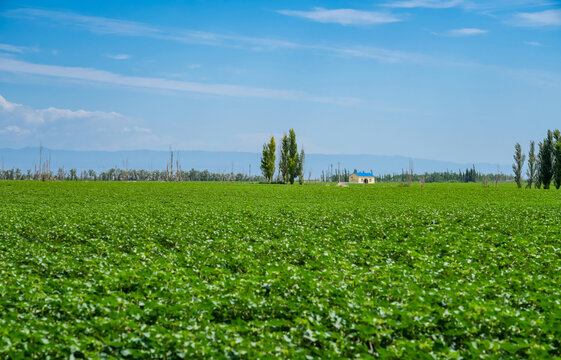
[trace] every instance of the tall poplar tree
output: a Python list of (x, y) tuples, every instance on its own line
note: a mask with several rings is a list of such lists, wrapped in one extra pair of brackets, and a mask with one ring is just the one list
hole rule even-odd
[(535, 142), (531, 140), (530, 145), (530, 149), (528, 155), (528, 168), (526, 173), (527, 175), (527, 183), (526, 188), (527, 188), (531, 189), (532, 185), (536, 179), (536, 165), (535, 146)]
[(289, 170), (288, 169), (289, 147), (289, 139), (287, 135), (285, 134), (282, 139), (281, 144), (280, 153), (279, 166), (279, 170), (281, 174), (282, 178), (282, 180), (285, 184), (288, 180), (288, 174)]
[(515, 181), (519, 189), (523, 185), (521, 184), (522, 180), (522, 171), (523, 165), (525, 161), (525, 156), (522, 152), (521, 147), (519, 143), (516, 143), (515, 148), (515, 153), (513, 157), (514, 161), (514, 163), (512, 166), (515, 177)]
[[(536, 164), (536, 173), (535, 188), (540, 189), (541, 189), (542, 183), (542, 179), (540, 173), (540, 162), (539, 157), (537, 157)], [(539, 143), (538, 145), (540, 145)]]
[(288, 135), (286, 134), (283, 136), (280, 150), (279, 169), (282, 175), (283, 182), (287, 183), (294, 184), (296, 178), (300, 177), (303, 182), (303, 170), (304, 152), (298, 153), (298, 148), (296, 140), (296, 136), (294, 130), (290, 128)]
[(304, 182), (304, 164), (305, 154), (303, 149), (301, 149), (299, 157), (298, 167), (297, 172), (299, 180), (299, 183), (302, 185)]
[(297, 146), (296, 137), (294, 130), (290, 128), (288, 138), (289, 138), (288, 153), (287, 163), (288, 173), (288, 180), (290, 184), (294, 184), (295, 179), (298, 175), (299, 169), (299, 155)]
[(554, 132), (555, 143), (553, 147), (554, 155), (554, 183), (557, 190), (561, 187), (561, 132), (557, 128)]
[(261, 162), (261, 169), (263, 174), (267, 181), (271, 182), (273, 178), (275, 171), (276, 149), (276, 145), (274, 137), (272, 136), (269, 143), (264, 143), (263, 148)]
[(547, 136), (543, 141), (539, 143), (539, 151), (538, 155), (539, 165), (539, 173), (540, 183), (543, 185), (544, 189), (549, 189), (551, 181), (553, 177), (553, 163), (554, 147), (553, 132), (549, 129)]

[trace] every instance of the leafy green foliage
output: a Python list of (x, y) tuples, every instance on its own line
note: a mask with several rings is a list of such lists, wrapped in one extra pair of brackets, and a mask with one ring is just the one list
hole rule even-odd
[(538, 162), (539, 166), (539, 179), (541, 184), (543, 185), (544, 189), (549, 189), (554, 173), (553, 166), (554, 168), (554, 147), (553, 132), (549, 129), (546, 138), (541, 142), (539, 144)]
[(298, 148), (296, 140), (296, 136), (294, 130), (290, 129), (288, 135), (284, 134), (281, 145), (279, 166), (284, 182), (287, 183), (294, 184), (296, 178), (299, 177), (301, 185), (303, 182), (303, 175), (304, 153), (303, 149), (299, 155)]
[(523, 165), (525, 161), (525, 156), (522, 152), (520, 143), (516, 143), (515, 148), (515, 153), (513, 157), (514, 161), (514, 163), (512, 166), (515, 177), (515, 181), (519, 189), (522, 185), (522, 171)]
[(387, 185), (336, 187), (314, 186), (291, 187), (234, 183), (188, 183), (12, 182), (0, 182), (0, 358), (241, 358), (333, 359), (346, 358), (551, 358), (561, 356), (561, 290), (559, 286), (560, 261), (561, 203), (558, 192), (518, 192), (514, 184), (493, 189), (474, 184), (432, 184), (408, 189)]
[(301, 185), (302, 185), (304, 181), (304, 168), (305, 154), (303, 149), (301, 149), (300, 154), (298, 159), (298, 163), (296, 172), (299, 179), (300, 186)]
[(299, 172), (300, 163), (298, 150), (295, 133), (293, 129), (290, 129), (288, 136), (287, 166), (288, 174), (288, 180), (290, 184), (294, 184), (295, 178), (299, 175), (300, 171)]
[(288, 135), (284, 134), (281, 143), (280, 153), (279, 166), (279, 170), (282, 177), (282, 181), (287, 184), (289, 177), (289, 170), (288, 166), (289, 160), (289, 140)]
[(555, 139), (553, 151), (554, 153), (554, 164), (553, 168), (554, 176), (554, 183), (557, 190), (561, 187), (561, 134), (560, 130), (556, 129), (553, 134)]
[(263, 146), (261, 162), (261, 168), (263, 175), (267, 181), (271, 182), (273, 178), (275, 171), (276, 150), (276, 146), (274, 137), (272, 136), (269, 143), (265, 143)]
[(535, 143), (536, 142), (532, 141), (530, 143), (530, 147), (528, 155), (528, 160), (527, 179), (527, 183), (526, 188), (531, 189), (533, 184), (536, 179), (536, 164), (535, 147)]

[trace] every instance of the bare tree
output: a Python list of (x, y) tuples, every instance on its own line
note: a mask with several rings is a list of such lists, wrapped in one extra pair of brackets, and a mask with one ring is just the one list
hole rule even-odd
[(170, 144), (169, 148), (170, 154), (170, 173), (169, 177), (170, 181), (173, 181), (173, 152)]
[(409, 169), (408, 173), (407, 180), (408, 181), (407, 186), (410, 187), (413, 179), (413, 162), (410, 158), (409, 163)]

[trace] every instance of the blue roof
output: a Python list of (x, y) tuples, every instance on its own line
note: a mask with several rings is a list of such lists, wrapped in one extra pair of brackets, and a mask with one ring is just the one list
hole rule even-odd
[(365, 177), (373, 177), (375, 176), (371, 173), (360, 173), (354, 172), (356, 173), (352, 173), (358, 176)]

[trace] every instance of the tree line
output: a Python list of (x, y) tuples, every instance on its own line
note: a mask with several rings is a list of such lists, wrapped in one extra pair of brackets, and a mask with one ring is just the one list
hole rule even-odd
[(178, 170), (170, 174), (169, 170), (128, 170), (116, 168), (112, 168), (106, 171), (98, 172), (92, 169), (79, 171), (75, 169), (66, 170), (60, 167), (56, 173), (47, 170), (42, 172), (35, 172), (28, 170), (25, 172), (18, 168), (5, 170), (0, 170), (0, 180), (31, 180), (54, 181), (239, 181), (258, 182), (266, 180), (262, 176), (239, 173), (221, 173), (211, 172), (207, 170), (201, 171), (193, 169), (188, 171)]
[[(450, 170), (439, 172), (412, 173), (410, 181), (430, 183), (452, 182), (459, 183), (483, 183), (495, 181), (502, 182), (508, 182), (514, 179), (512, 175), (500, 173), (483, 173), (476, 171), (475, 166), (463, 170), (459, 169), (455, 172)], [(336, 169), (332, 170), (328, 168), (327, 171), (322, 171), (320, 177), (320, 181), (325, 182), (336, 182), (340, 181), (345, 182), (349, 182), (349, 176), (354, 172), (358, 172), (356, 168), (352, 171), (345, 168), (341, 170)], [(406, 170), (402, 169), (401, 173), (383, 174), (376, 177), (378, 182), (407, 182), (409, 174)]]
[[(557, 190), (561, 187), (561, 131), (557, 129), (555, 130), (548, 130), (545, 138), (538, 143), (538, 155), (535, 154), (535, 142), (531, 140), (528, 155), (526, 177), (526, 188), (533, 188), (542, 189), (549, 189), (552, 182)], [(523, 167), (526, 160), (526, 156), (522, 151), (521, 144), (515, 143), (515, 152), (513, 156), (514, 162), (512, 166), (515, 180), (519, 189), (522, 187), (523, 178), (522, 177)]]
[[(440, 183), (444, 182), (459, 183), (483, 183), (483, 184), (495, 181), (496, 182), (506, 182), (513, 181), (513, 176), (511, 175), (499, 173), (485, 173), (477, 172), (474, 167), (471, 169), (467, 169), (463, 171), (460, 169), (456, 172), (448, 170), (443, 172), (427, 172), (420, 174), (414, 173), (411, 180), (417, 182), (422, 181), (426, 183)], [(379, 181), (384, 182), (408, 182), (408, 173), (403, 170), (401, 174), (387, 174), (379, 176)]]
[[(288, 134), (284, 134), (281, 142), (281, 146), (279, 150), (279, 158), (277, 178), (277, 182), (294, 184), (297, 177), (300, 184), (304, 183), (304, 167), (305, 154), (303, 148), (299, 153), (294, 130), (290, 129)], [(268, 182), (272, 182), (276, 171), (276, 142), (273, 135), (269, 142), (264, 144), (263, 147), (260, 167), (263, 175)]]
[[(222, 173), (205, 170), (201, 171), (193, 169), (187, 171), (177, 170), (172, 173), (168, 170), (153, 170), (135, 169), (131, 170), (115, 168), (99, 172), (92, 169), (86, 170), (69, 169), (59, 168), (57, 172), (52, 172), (47, 169), (41, 172), (28, 170), (24, 172), (18, 168), (0, 170), (0, 180), (32, 180), (55, 181), (182, 181), (245, 181), (252, 182), (271, 181), (264, 176), (239, 173)], [(498, 178), (500, 182), (513, 181), (514, 176), (506, 174), (487, 174), (476, 172), (473, 168), (454, 172), (449, 171), (443, 172), (435, 172), (419, 174), (413, 174), (412, 181), (423, 181), (427, 183), (440, 182), (484, 182)], [(318, 180), (322, 182), (348, 182), (351, 171), (345, 168), (340, 170), (334, 169), (328, 169), (322, 172)], [(404, 170), (400, 173), (380, 175), (377, 180), (383, 182), (406, 182), (408, 174)], [(358, 172), (355, 168), (352, 172)]]

